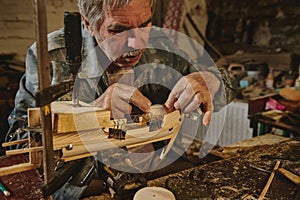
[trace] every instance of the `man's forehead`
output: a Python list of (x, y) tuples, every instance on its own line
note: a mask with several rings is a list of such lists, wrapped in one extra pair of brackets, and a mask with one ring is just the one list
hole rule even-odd
[(148, 6), (151, 6), (151, 2), (154, 0), (106, 0), (106, 1), (104, 0), (103, 6), (104, 10), (110, 11), (115, 10), (122, 9), (133, 2), (135, 2), (139, 4), (144, 4)]
[[(122, 6), (116, 7), (109, 7), (106, 9), (105, 10), (105, 16), (103, 17), (116, 17), (120, 19), (124, 18), (137, 18), (147, 20), (152, 14), (150, 5), (150, 0), (131, 0), (129, 3)], [(148, 2), (149, 4), (148, 4), (144, 2)]]

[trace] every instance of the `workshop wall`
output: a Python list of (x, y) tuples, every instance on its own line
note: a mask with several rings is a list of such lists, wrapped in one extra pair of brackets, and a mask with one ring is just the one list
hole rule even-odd
[[(27, 49), (35, 40), (33, 20), (33, 9), (32, 0), (0, 0), (0, 30), (1, 28), (0, 37), (0, 54), (12, 53), (16, 53), (19, 60), (24, 60), (26, 53)], [(63, 26), (63, 15), (64, 11), (77, 11), (77, 0), (47, 0), (48, 32), (51, 32)]]
[[(225, 43), (248, 44), (255, 46), (275, 49), (276, 48), (280, 48), (292, 52), (300, 52), (300, 0), (266, 0), (262, 1), (258, 0), (245, 0), (241, 1), (237, 0), (207, 0), (208, 11), (210, 20), (207, 30), (207, 37), (216, 43)], [(246, 25), (247, 19), (250, 24)]]

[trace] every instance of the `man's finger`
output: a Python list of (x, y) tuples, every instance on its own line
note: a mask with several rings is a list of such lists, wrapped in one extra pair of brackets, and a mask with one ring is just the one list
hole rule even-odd
[(174, 104), (177, 100), (176, 95), (171, 91), (169, 95), (167, 100), (164, 105), (166, 106), (166, 108), (170, 110), (174, 108)]
[[(142, 94), (137, 88), (130, 86), (122, 84), (115, 84), (114, 89), (112, 95), (112, 99), (118, 99), (118, 98), (126, 102), (128, 103), (126, 104), (132, 103), (145, 113), (149, 112), (151, 104), (151, 101)], [(124, 108), (127, 109), (128, 107)]]
[(113, 109), (112, 111), (111, 109), (111, 114), (112, 118), (116, 119), (120, 119), (125, 117), (125, 115), (121, 110), (117, 109)]
[(138, 90), (136, 90), (132, 95), (130, 99), (130, 102), (134, 104), (136, 106), (141, 110), (146, 113), (148, 113), (150, 111), (151, 101), (147, 98)]
[(175, 102), (174, 107), (177, 109), (183, 109), (188, 105), (195, 95), (195, 93), (191, 87), (187, 86), (182, 92), (178, 98), (179, 99)]
[(137, 88), (130, 86), (122, 84), (121, 84), (117, 83), (119, 84), (114, 84), (114, 88), (112, 94), (112, 99), (117, 98), (117, 97), (129, 103), (130, 99), (135, 92), (136, 90), (137, 92)]
[(203, 100), (202, 107), (202, 109), (204, 113), (203, 122), (204, 125), (207, 126), (208, 126), (211, 120), (212, 115), (214, 107), (213, 108), (213, 103), (210, 95), (208, 93), (207, 95), (199, 93), (200, 97), (201, 95)]
[(199, 108), (199, 107), (202, 102), (199, 102), (199, 100), (197, 96), (195, 94), (187, 106), (182, 109), (182, 112), (185, 113), (189, 113)]
[(204, 113), (204, 115), (202, 123), (206, 126), (208, 126), (211, 120), (212, 116), (212, 111), (208, 111)]
[(124, 113), (125, 114), (129, 114), (131, 113), (132, 107), (129, 103), (124, 101), (120, 99), (112, 99), (111, 108), (113, 110), (118, 110)]
[(186, 86), (187, 82), (184, 78), (181, 78), (173, 88), (169, 95), (169, 96), (165, 104), (165, 105), (168, 109), (172, 109), (174, 106), (174, 104), (177, 100), (179, 96), (184, 90)]

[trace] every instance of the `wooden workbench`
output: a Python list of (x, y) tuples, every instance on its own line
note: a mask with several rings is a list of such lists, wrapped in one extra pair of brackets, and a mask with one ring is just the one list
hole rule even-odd
[[(215, 154), (226, 158), (177, 173), (165, 176), (148, 182), (148, 186), (158, 186), (166, 188), (173, 192), (177, 200), (184, 199), (257, 199), (265, 186), (270, 175), (269, 173), (260, 171), (253, 167), (259, 167), (271, 171), (277, 161), (282, 162), (280, 166), (300, 176), (300, 142), (296, 140), (281, 137), (274, 135), (264, 135), (244, 141), (240, 143), (217, 150)], [(276, 174), (266, 195), (266, 199), (295, 199), (297, 191), (297, 186), (286, 178), (276, 172)]]
[[(295, 174), (300, 175), (300, 141), (267, 133), (266, 135), (256, 137), (228, 146), (214, 149), (209, 156), (216, 156), (215, 162), (212, 160), (206, 164), (202, 164), (196, 167), (148, 181), (148, 186), (158, 186), (166, 188), (172, 191), (178, 200), (203, 199), (257, 199), (266, 184), (270, 174), (257, 170), (252, 166), (261, 167), (271, 172), (277, 160), (281, 162), (281, 166)], [(22, 197), (15, 191), (11, 191), (12, 195), (10, 199), (33, 199), (42, 199), (42, 194), (40, 189), (42, 182), (33, 170), (31, 171), (29, 175), (22, 171), (22, 176), (18, 176), (19, 181), (16, 184), (24, 188)], [(286, 178), (281, 175), (276, 173), (271, 185), (266, 195), (266, 199), (295, 199), (297, 189), (296, 185)], [(111, 199), (108, 193), (103, 195), (84, 198), (91, 200), (106, 199)], [(15, 183), (15, 181), (9, 181), (10, 177), (2, 177), (1, 179), (8, 187), (10, 183)], [(29, 189), (25, 189), (24, 185), (36, 191), (34, 196), (25, 196), (30, 194)], [(31, 181), (24, 183), (24, 177), (33, 177), (32, 173), (37, 180), (30, 179)], [(35, 182), (35, 190), (31, 184)], [(0, 199), (5, 198), (0, 193)], [(6, 163), (0, 162), (4, 165)]]

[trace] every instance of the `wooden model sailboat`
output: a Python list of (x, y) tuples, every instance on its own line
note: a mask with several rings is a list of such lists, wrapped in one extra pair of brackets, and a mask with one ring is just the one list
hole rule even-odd
[[(171, 139), (168, 145), (161, 156), (162, 159), (168, 152), (182, 124), (182, 116), (178, 110), (168, 113), (161, 112), (162, 106), (157, 105), (153, 107), (154, 112), (147, 115), (141, 115), (130, 122), (126, 119), (111, 120), (110, 115), (110, 111), (100, 109), (87, 104), (81, 103), (82, 107), (71, 107), (72, 102), (66, 101), (51, 102), (52, 117), (53, 149), (58, 159), (66, 162), (90, 156), (95, 155), (98, 151), (123, 147), (132, 147), (163, 140)], [(23, 149), (11, 150), (6, 151), (7, 156), (26, 153), (29, 153), (30, 161), (26, 163), (4, 168), (0, 168), (0, 176), (5, 175), (40, 167), (42, 160), (41, 156), (42, 150), (42, 146), (36, 145), (32, 140), (30, 136), (27, 140), (20, 140), (12, 142), (3, 143), (3, 148), (17, 144), (28, 143), (28, 147)], [(40, 127), (40, 109), (36, 108), (28, 109), (28, 128), (32, 129)]]

